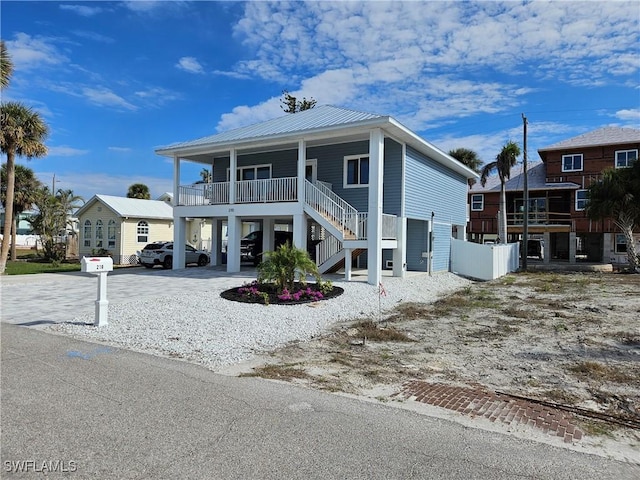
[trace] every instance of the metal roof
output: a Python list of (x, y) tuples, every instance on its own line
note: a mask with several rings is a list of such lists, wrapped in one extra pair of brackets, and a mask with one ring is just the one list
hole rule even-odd
[(268, 137), (299, 133), (338, 126), (346, 126), (360, 122), (378, 119), (386, 120), (388, 117), (362, 112), (340, 108), (328, 105), (324, 105), (293, 114), (288, 114), (263, 122), (235, 129), (190, 141), (178, 143), (156, 149), (156, 153), (167, 150), (184, 149), (201, 146), (257, 140)]
[[(534, 162), (528, 165), (527, 173), (528, 185), (528, 190), (532, 191), (537, 190), (576, 189), (581, 188), (578, 184), (571, 182), (546, 183), (546, 171), (544, 162)], [(524, 185), (523, 186), (524, 179), (523, 164), (519, 163), (511, 169), (511, 178), (505, 183), (506, 191), (523, 191)], [(479, 181), (470, 190), (471, 193), (479, 193), (500, 192), (500, 180), (498, 175), (494, 175), (487, 178), (486, 184), (483, 188)]]
[(148, 219), (158, 219), (169, 220), (173, 219), (173, 211), (172, 206), (163, 201), (138, 199), (98, 194), (93, 197), (80, 208), (76, 214), (77, 217), (97, 201), (104, 204), (114, 212), (121, 217), (126, 217)]
[(539, 152), (570, 149), (572, 148), (630, 143), (640, 143), (640, 129), (617, 127), (605, 127), (573, 137), (537, 150)]

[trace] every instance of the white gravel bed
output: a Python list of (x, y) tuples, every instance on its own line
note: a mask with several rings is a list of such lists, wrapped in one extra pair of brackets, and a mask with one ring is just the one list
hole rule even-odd
[(93, 327), (93, 315), (78, 316), (69, 322), (53, 325), (47, 329), (58, 333), (137, 351), (184, 359), (214, 369), (248, 360), (256, 354), (268, 351), (296, 340), (305, 340), (319, 335), (338, 322), (367, 317), (377, 318), (380, 305), (382, 313), (401, 302), (433, 302), (444, 294), (460, 289), (472, 282), (450, 273), (441, 273), (430, 277), (426, 275), (413, 275), (403, 279), (384, 277), (383, 284), (387, 294), (380, 297), (378, 288), (362, 282), (335, 281), (334, 285), (344, 288), (344, 293), (339, 297), (310, 304), (294, 305), (264, 305), (233, 302), (220, 297), (223, 288), (204, 293), (198, 292), (108, 305), (108, 326)]

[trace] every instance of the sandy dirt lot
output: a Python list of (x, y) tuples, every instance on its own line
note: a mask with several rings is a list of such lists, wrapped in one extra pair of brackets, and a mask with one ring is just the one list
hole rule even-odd
[(532, 272), (508, 275), (496, 281), (477, 283), (429, 304), (402, 303), (378, 318), (365, 318), (337, 325), (329, 334), (311, 341), (294, 343), (271, 353), (263, 364), (243, 373), (295, 382), (314, 388), (363, 396), (389, 402), (389, 393), (400, 390), (403, 382), (414, 379), (460, 385), (482, 385), (491, 390), (599, 412), (632, 424), (631, 428), (608, 421), (581, 417), (581, 426), (587, 434), (623, 441), (627, 446), (640, 452), (640, 432), (633, 424), (640, 425), (640, 275), (589, 273), (566, 273)]

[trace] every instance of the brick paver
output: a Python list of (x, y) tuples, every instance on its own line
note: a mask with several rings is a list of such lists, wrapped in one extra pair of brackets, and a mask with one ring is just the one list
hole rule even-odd
[(502, 394), (489, 391), (481, 387), (460, 387), (437, 383), (430, 383), (418, 380), (413, 380), (405, 383), (400, 391), (394, 395), (419, 402), (436, 406), (459, 412), (472, 417), (480, 416), (488, 419), (493, 422), (498, 421), (508, 424), (521, 424), (541, 429), (546, 433), (563, 438), (565, 443), (571, 443), (579, 440), (583, 437), (583, 433), (576, 425), (574, 416), (567, 412), (522, 399), (518, 399)]

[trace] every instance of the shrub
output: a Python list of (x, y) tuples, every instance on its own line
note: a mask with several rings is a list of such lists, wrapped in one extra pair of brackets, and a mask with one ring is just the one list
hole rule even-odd
[(294, 285), (297, 279), (302, 284), (306, 284), (306, 276), (310, 274), (313, 275), (320, 281), (320, 277), (317, 266), (309, 256), (308, 252), (297, 248), (287, 242), (273, 251), (264, 253), (262, 263), (258, 265), (258, 283), (275, 283), (279, 294), (284, 294), (285, 289), (290, 292), (294, 290)]

